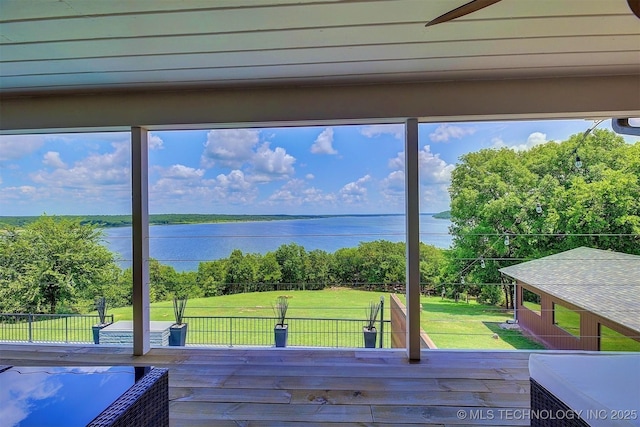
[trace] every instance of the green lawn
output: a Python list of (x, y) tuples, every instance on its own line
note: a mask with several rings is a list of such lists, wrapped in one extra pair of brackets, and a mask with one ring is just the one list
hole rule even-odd
[(601, 324), (600, 331), (600, 351), (627, 351), (640, 352), (640, 342), (625, 336)]
[[(385, 320), (390, 319), (389, 294), (340, 288), (317, 291), (281, 291), (241, 294), (189, 300), (185, 314), (189, 323), (188, 343), (197, 344), (244, 345), (272, 345), (274, 323), (272, 306), (279, 295), (289, 296), (289, 318), (357, 319), (353, 322), (320, 322), (316, 320), (290, 320), (289, 344), (310, 346), (319, 345), (355, 347), (363, 345), (361, 329), (364, 324), (365, 310), (370, 301), (379, 301), (381, 295), (385, 297)], [(539, 349), (544, 348), (523, 336), (519, 331), (501, 329), (499, 325), (512, 318), (513, 311), (480, 304), (473, 300), (469, 302), (456, 302), (438, 297), (421, 297), (422, 311), (420, 324), (439, 348), (478, 349)], [(33, 322), (31, 333), (34, 341), (69, 342), (92, 342), (91, 329), (92, 319), (76, 319), (71, 318)], [(627, 351), (640, 351), (640, 343), (622, 336), (608, 328), (602, 327), (602, 350)], [(0, 340), (26, 340), (28, 335), (27, 323), (0, 323)], [(579, 319), (576, 313), (556, 305), (556, 321), (564, 328), (575, 331), (579, 331)], [(172, 301), (151, 304), (151, 320), (174, 321)], [(115, 321), (132, 319), (132, 307), (108, 309), (108, 314), (114, 316)], [(197, 320), (188, 317), (224, 317), (227, 319)], [(389, 346), (388, 335), (385, 340), (385, 347)], [(399, 297), (404, 303), (404, 294)]]
[[(230, 339), (234, 345), (272, 345), (274, 318), (272, 306), (279, 295), (289, 296), (289, 318), (357, 319), (351, 323), (346, 322), (290, 321), (289, 345), (301, 345), (362, 346), (361, 328), (364, 324), (365, 310), (370, 301), (379, 301), (380, 295), (385, 297), (385, 319), (390, 319), (388, 294), (340, 288), (317, 291), (280, 291), (240, 294), (189, 300), (185, 314), (189, 323), (188, 344), (218, 344), (227, 345)], [(518, 330), (502, 330), (498, 325), (513, 317), (513, 311), (480, 304), (473, 300), (469, 302), (456, 302), (438, 297), (421, 297), (422, 311), (420, 324), (439, 348), (482, 349), (542, 349), (540, 345), (524, 337)], [(91, 342), (90, 321), (81, 323), (60, 319), (33, 323), (32, 335), (34, 340)], [(611, 330), (603, 328), (602, 350), (638, 350), (638, 343), (623, 337)], [(151, 304), (151, 320), (174, 321), (171, 301)], [(575, 330), (579, 325), (577, 314), (556, 305), (556, 319), (560, 326)], [(0, 324), (0, 340), (6, 339), (15, 340), (26, 335), (25, 324)], [(108, 309), (108, 314), (114, 315), (114, 321), (132, 319), (132, 307)], [(232, 319), (203, 321), (187, 318), (204, 316), (234, 318)], [(71, 322), (71, 326), (65, 330), (65, 322)]]
[(579, 338), (580, 336), (580, 314), (574, 311), (559, 304), (553, 303), (553, 321), (556, 325), (572, 335)]
[[(272, 307), (275, 303), (277, 297), (283, 295), (289, 298), (289, 308), (287, 313), (289, 328), (289, 346), (318, 346), (357, 347), (363, 345), (362, 328), (365, 323), (366, 314), (365, 309), (371, 301), (379, 302), (381, 296), (385, 296), (385, 308), (384, 319), (389, 319), (389, 295), (378, 292), (371, 292), (348, 289), (327, 289), (319, 291), (278, 291), (228, 295), (218, 297), (189, 300), (185, 313), (186, 320), (189, 324), (187, 343), (195, 344), (240, 345), (273, 345), (274, 313)], [(173, 320), (173, 310), (171, 302), (152, 304), (151, 315), (152, 320)], [(353, 319), (356, 321), (324, 321), (315, 319)], [(122, 313), (114, 309), (116, 317), (130, 313), (130, 309)], [(390, 338), (387, 333), (385, 337), (385, 348), (390, 346)], [(216, 318), (208, 319), (188, 319), (201, 316), (211, 316)]]
[[(314, 318), (309, 320), (290, 320), (289, 345), (355, 347), (363, 345), (362, 328), (365, 324), (366, 308), (370, 301), (378, 302), (381, 296), (385, 297), (384, 319), (389, 320), (389, 294), (346, 289), (326, 289), (321, 291), (280, 291), (239, 294), (189, 300), (185, 312), (185, 321), (189, 323), (187, 344), (250, 345), (273, 345), (274, 314), (272, 306), (278, 296), (284, 295), (289, 298), (288, 318)], [(34, 341), (69, 342), (92, 342), (91, 324), (84, 319), (72, 318), (68, 320), (49, 320), (32, 323), (32, 337)], [(27, 340), (28, 330), (26, 323), (0, 324), (0, 340)], [(150, 316), (152, 321), (174, 321), (173, 306), (171, 300), (151, 304)], [(132, 320), (132, 307), (108, 309), (107, 314), (114, 316), (114, 321)], [(331, 319), (354, 319), (353, 322), (317, 321), (318, 318)], [(189, 317), (225, 317), (228, 319), (189, 319)], [(390, 347), (388, 335), (385, 341), (385, 347)], [(71, 326), (65, 330), (65, 322), (71, 322)], [(256, 316), (257, 319), (242, 319)]]
[(539, 315), (541, 315), (541, 306), (540, 304), (528, 301), (523, 301), (522, 304), (525, 307), (538, 314)]
[[(372, 292), (340, 288), (331, 288), (317, 291), (275, 291), (228, 295), (208, 298), (202, 298), (189, 300), (186, 307), (185, 316), (242, 316), (251, 317), (255, 316), (270, 317), (275, 316), (272, 307), (275, 303), (277, 297), (283, 295), (289, 297), (289, 304), (288, 317), (339, 318), (346, 319), (365, 319), (365, 310), (370, 301), (378, 302), (381, 296), (385, 296), (385, 319), (389, 319), (389, 295), (382, 292)], [(151, 320), (174, 320), (172, 301), (151, 304)], [(132, 319), (131, 307), (110, 310), (109, 313), (114, 314), (115, 320)]]
[[(439, 348), (460, 349), (543, 349), (544, 347), (523, 336), (520, 331), (501, 329), (499, 325), (513, 318), (513, 310), (504, 310), (499, 307), (479, 304), (472, 299), (468, 304), (464, 301), (458, 302), (438, 297), (423, 297), (421, 299), (422, 310), (421, 315), (421, 326)], [(493, 338), (496, 333), (498, 338)]]

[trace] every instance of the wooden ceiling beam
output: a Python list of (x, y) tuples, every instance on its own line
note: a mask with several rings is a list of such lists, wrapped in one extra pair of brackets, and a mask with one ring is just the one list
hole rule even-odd
[(640, 117), (640, 75), (481, 81), (329, 86), (302, 86), (262, 87), (246, 89), (205, 89), (136, 92), (131, 91), (73, 94), (49, 94), (0, 98), (0, 134), (71, 131), (128, 130), (132, 126), (144, 126), (151, 130), (255, 126), (401, 122), (409, 116), (432, 122), (490, 120), (612, 117)]

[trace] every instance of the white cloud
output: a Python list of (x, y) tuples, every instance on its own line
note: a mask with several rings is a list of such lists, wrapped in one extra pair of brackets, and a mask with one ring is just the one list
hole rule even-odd
[(66, 169), (57, 169), (51, 172), (47, 172), (43, 170), (37, 171), (30, 176), (34, 182), (50, 187), (71, 188), (85, 188), (94, 187), (95, 190), (101, 190), (98, 186), (112, 185), (116, 184), (125, 185), (128, 187), (130, 179), (129, 159), (129, 143), (113, 143), (114, 150), (109, 153), (91, 155), (74, 163), (73, 167)]
[(153, 210), (165, 212), (174, 211), (176, 206), (180, 206), (181, 210), (188, 209), (194, 212), (211, 210), (215, 205), (226, 205), (252, 202), (258, 197), (258, 192), (254, 184), (249, 180), (241, 170), (233, 170), (228, 174), (219, 174), (215, 179), (204, 179), (204, 170), (191, 168), (181, 165), (175, 165), (169, 168), (160, 171), (162, 178), (158, 179), (150, 188), (150, 201)]
[(0, 137), (0, 161), (16, 160), (30, 155), (43, 146), (46, 136), (44, 135), (4, 135)]
[(360, 129), (360, 133), (364, 136), (371, 138), (378, 137), (384, 135), (391, 135), (397, 139), (402, 139), (406, 127), (402, 124), (387, 124), (385, 125), (374, 125), (364, 126)]
[(211, 168), (217, 163), (227, 167), (238, 168), (253, 157), (254, 153), (253, 149), (257, 144), (259, 140), (259, 131), (250, 129), (224, 129), (220, 130), (212, 130), (208, 133), (204, 151), (202, 155), (201, 162), (204, 167)]
[[(436, 211), (445, 209), (448, 205), (449, 196), (448, 189), (451, 179), (451, 174), (455, 166), (441, 159), (438, 154), (432, 153), (429, 145), (425, 145), (419, 153), (419, 172), (421, 188), (421, 205), (423, 211)], [(404, 203), (405, 191), (405, 169), (404, 152), (399, 152), (397, 156), (389, 160), (388, 165), (392, 171), (385, 179), (381, 181), (380, 190), (385, 202), (389, 206), (401, 207)]]
[(293, 175), (295, 171), (293, 165), (297, 160), (286, 152), (285, 148), (277, 147), (271, 150), (269, 142), (264, 142), (258, 146), (260, 131), (248, 129), (230, 129), (228, 130), (213, 130), (208, 133), (208, 139), (201, 160), (202, 167), (210, 168), (217, 164), (238, 171), (243, 170), (243, 178), (246, 173), (246, 180), (253, 182), (269, 182), (274, 180), (285, 179)]
[(269, 143), (265, 141), (258, 149), (251, 161), (253, 168), (254, 175), (252, 177), (255, 181), (266, 182), (278, 179), (283, 179), (292, 176), (294, 173), (293, 163), (297, 160), (292, 156), (287, 154), (285, 149), (278, 147), (273, 150), (269, 149)]
[(269, 196), (268, 201), (272, 205), (284, 203), (290, 205), (300, 205), (303, 201), (303, 193), (305, 188), (305, 184), (302, 180), (294, 179), (289, 181), (279, 189)]
[(507, 145), (506, 145), (501, 137), (493, 137), (491, 140), (492, 144), (491, 148), (500, 148), (507, 147)]
[(476, 129), (471, 127), (464, 127), (453, 125), (445, 124), (441, 124), (434, 132), (429, 135), (431, 141), (438, 142), (446, 142), (453, 138), (456, 139), (460, 139), (465, 136), (474, 134), (476, 131)]
[(305, 175), (305, 179), (310, 180), (316, 179), (315, 178), (315, 176), (313, 174), (309, 173)]
[(315, 154), (325, 154), (334, 155), (338, 153), (332, 146), (334, 133), (332, 128), (327, 128), (321, 132), (314, 142), (311, 147), (311, 152)]
[(38, 191), (36, 187), (32, 186), (24, 185), (23, 186), (11, 187), (5, 189), (9, 192), (14, 192), (15, 194), (28, 195), (32, 195), (36, 193)]
[(539, 132), (534, 132), (529, 135), (526, 142), (522, 144), (517, 144), (509, 145), (504, 142), (501, 137), (496, 137), (492, 138), (492, 148), (500, 149), (501, 148), (509, 148), (515, 151), (525, 151), (530, 149), (538, 145), (544, 144), (548, 142), (546, 134)]
[(307, 203), (314, 204), (327, 203), (334, 204), (336, 201), (336, 196), (330, 193), (326, 193), (320, 189), (313, 187), (304, 189), (303, 193), (304, 197), (303, 201)]
[(404, 203), (405, 191), (405, 175), (404, 170), (397, 170), (390, 173), (386, 178), (381, 181), (381, 193), (387, 206), (400, 206)]
[(332, 204), (337, 200), (335, 194), (326, 193), (321, 190), (314, 187), (306, 187), (306, 183), (302, 180), (298, 179), (293, 179), (284, 184), (281, 188), (273, 193), (267, 200), (266, 204), (273, 206), (281, 205), (296, 206), (300, 206), (306, 204), (314, 205), (327, 203)]
[(419, 153), (420, 158), (419, 160), (421, 181), (428, 183), (441, 183), (450, 182), (451, 178), (451, 174), (455, 167), (453, 164), (448, 164), (438, 156), (440, 154), (435, 154), (430, 151), (430, 146), (426, 145)]
[(163, 140), (158, 136), (150, 133), (149, 136), (148, 143), (149, 149), (154, 150), (160, 150), (164, 148), (163, 144), (164, 144)]
[(180, 180), (193, 179), (199, 179), (203, 177), (205, 172), (203, 169), (197, 169), (193, 168), (180, 164), (175, 164), (166, 169), (160, 169), (160, 175), (165, 178), (180, 179)]
[(367, 200), (367, 189), (364, 184), (368, 183), (371, 179), (371, 175), (366, 175), (356, 180), (358, 181), (351, 182), (342, 187), (339, 193), (341, 200), (349, 204), (353, 203), (364, 202)]
[(448, 184), (435, 184), (433, 185), (426, 185), (421, 187), (421, 198), (420, 202), (422, 211), (427, 212), (436, 212), (449, 209), (449, 202), (450, 198), (448, 190)]
[(62, 386), (58, 377), (54, 375), (46, 375), (33, 373), (44, 369), (38, 368), (27, 368), (21, 367), (19, 372), (25, 372), (25, 374), (21, 374), (17, 372), (9, 371), (3, 373), (3, 386), (0, 390), (0, 400), (3, 404), (0, 408), (0, 418), (4, 425), (14, 426), (20, 424), (33, 410), (32, 406), (37, 405), (35, 401), (42, 400), (55, 396)]
[[(451, 177), (451, 173), (456, 165), (450, 164), (441, 159), (439, 154), (432, 153), (429, 145), (425, 145), (419, 153), (419, 169), (421, 182), (426, 183), (445, 183), (450, 181)], [(405, 165), (404, 152), (399, 152), (397, 156), (389, 160), (388, 165), (390, 169), (400, 170), (404, 171)]]
[(222, 201), (230, 203), (247, 203), (252, 202), (256, 199), (258, 192), (253, 183), (247, 180), (243, 172), (239, 170), (233, 170), (227, 175), (221, 174), (216, 177), (215, 182), (215, 186), (213, 190), (213, 195), (218, 201)]
[(45, 154), (43, 160), (43, 164), (50, 166), (54, 168), (65, 168), (68, 166), (61, 160), (59, 152), (50, 151), (46, 153)]
[(539, 132), (535, 132), (531, 134), (530, 134), (527, 140), (527, 145), (530, 147), (547, 143), (548, 142), (546, 134)]

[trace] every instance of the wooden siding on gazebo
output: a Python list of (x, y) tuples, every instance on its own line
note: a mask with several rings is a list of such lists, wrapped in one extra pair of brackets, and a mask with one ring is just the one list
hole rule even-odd
[[(640, 256), (596, 249), (581, 247), (565, 252), (503, 268), (500, 272), (516, 281), (516, 314), (519, 326), (550, 349), (597, 351), (601, 349), (601, 327), (606, 327), (620, 334), (640, 342)], [(579, 317), (579, 333), (575, 335), (558, 325), (554, 316), (557, 304), (576, 313)], [(540, 296), (540, 314), (524, 305), (523, 290), (527, 290)]]

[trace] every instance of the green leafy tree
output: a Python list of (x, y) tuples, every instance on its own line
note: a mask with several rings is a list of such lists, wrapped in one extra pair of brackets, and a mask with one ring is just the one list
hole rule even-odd
[(331, 281), (336, 284), (342, 286), (347, 286), (356, 287), (363, 282), (362, 276), (360, 268), (361, 263), (360, 254), (357, 248), (341, 248), (334, 252), (332, 262), (330, 269)]
[(105, 286), (104, 291), (102, 294), (106, 299), (109, 306), (114, 307), (132, 306), (133, 277), (131, 268), (127, 268), (123, 270), (119, 270), (116, 280), (113, 282), (112, 286)]
[(277, 285), (282, 281), (282, 274), (280, 266), (277, 260), (274, 252), (269, 252), (258, 260), (256, 275), (257, 286), (257, 290), (264, 291), (274, 290)]
[(92, 225), (82, 225), (78, 220), (62, 219), (43, 215), (38, 220), (27, 225), (22, 229), (7, 229), (0, 232), (0, 283), (2, 287), (0, 298), (3, 309), (8, 308), (14, 311), (22, 311), (55, 313), (61, 311), (78, 311), (77, 303), (82, 300), (92, 300), (97, 296), (101, 296), (104, 290), (116, 280), (118, 271), (114, 254), (102, 245), (102, 233)]
[(205, 262), (200, 262), (196, 276), (196, 286), (203, 292), (203, 296), (208, 297), (222, 295), (225, 289), (225, 282), (227, 271), (227, 260), (224, 259)]
[(277, 248), (275, 255), (277, 261), (280, 266), (280, 270), (282, 274), (281, 282), (285, 285), (291, 288), (296, 288), (305, 283), (306, 273), (306, 260), (308, 255), (304, 247), (294, 243), (284, 244)]
[[(638, 178), (640, 143), (629, 145), (620, 137), (609, 131), (597, 130), (586, 138), (581, 134), (572, 136), (565, 142), (544, 144), (527, 151), (517, 152), (507, 149), (486, 149), (464, 155), (452, 174), (452, 184), (450, 188), (453, 244), (447, 280), (459, 285), (463, 277), (467, 283), (477, 283), (474, 291), (488, 301), (496, 301), (496, 288), (503, 288), (504, 300), (508, 306), (512, 305), (512, 287), (507, 283), (502, 283), (498, 269), (523, 260), (533, 259), (581, 246), (586, 246), (640, 254), (640, 247), (637, 237), (640, 233), (640, 183)], [(583, 163), (577, 168), (576, 157)]]
[(193, 271), (185, 271), (177, 273), (177, 278), (176, 285), (171, 291), (172, 294), (177, 297), (180, 298), (186, 297), (190, 299), (199, 298), (204, 296), (204, 290), (200, 289), (197, 285), (197, 272)]
[(420, 242), (420, 273), (421, 291), (425, 294), (432, 294), (437, 292), (443, 282), (443, 275), (446, 262), (445, 251), (434, 246)]
[(384, 240), (378, 240), (371, 242), (361, 242), (358, 247), (360, 264), (359, 269), (366, 283), (373, 285), (387, 285), (403, 283), (405, 278), (405, 243), (395, 243)]
[(253, 257), (244, 255), (241, 250), (236, 249), (232, 251), (227, 263), (226, 280), (227, 289), (225, 293), (233, 293), (248, 292), (251, 284), (255, 283), (255, 261)]
[(331, 255), (325, 251), (316, 249), (311, 251), (308, 253), (306, 271), (306, 277), (305, 281), (307, 284), (306, 288), (310, 290), (319, 290), (325, 288), (329, 282), (330, 278), (330, 269), (332, 257)]

